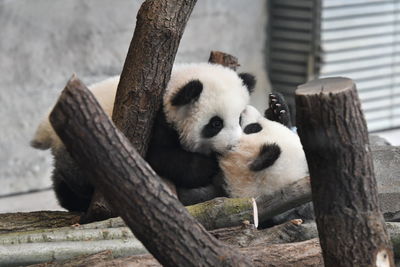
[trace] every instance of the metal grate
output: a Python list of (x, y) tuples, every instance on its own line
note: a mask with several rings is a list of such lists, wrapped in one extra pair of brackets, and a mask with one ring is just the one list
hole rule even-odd
[[(271, 15), (270, 76), (273, 87), (290, 97), (295, 90), (295, 86), (308, 80), (319, 73), (320, 77), (339, 76), (350, 77), (356, 81), (364, 112), (370, 131), (400, 127), (400, 71), (400, 0), (299, 0), (289, 0), (285, 1), (273, 0), (270, 9)], [(317, 59), (323, 56), (323, 64)]]

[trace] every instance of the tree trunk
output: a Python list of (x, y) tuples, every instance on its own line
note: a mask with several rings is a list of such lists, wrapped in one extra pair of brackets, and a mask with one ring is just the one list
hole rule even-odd
[(368, 141), (367, 128), (354, 83), (350, 79), (342, 78), (330, 78), (313, 81), (303, 85), (296, 91), (297, 121), (298, 130), (306, 155), (310, 171), (313, 200), (320, 240), (326, 266), (394, 266), (391, 246), (382, 215), (379, 210), (376, 184)]
[(153, 1), (147, 0), (142, 5), (137, 16), (137, 21), (134, 33), (123, 69), (117, 91), (116, 96), (113, 114), (112, 118), (115, 124), (128, 139), (136, 149), (143, 158), (147, 150), (148, 143), (156, 113), (159, 108), (162, 101), (162, 96), (170, 77), (172, 67), (179, 44), (187, 22), (197, 0), (165, 0)]
[(101, 191), (110, 205), (124, 220), (136, 236), (151, 253), (165, 266), (196, 266), (200, 265), (209, 266), (241, 266), (249, 263), (242, 255), (223, 244), (210, 235), (185, 209), (156, 174), (132, 146), (122, 133), (118, 131), (96, 101), (94, 97), (88, 90), (77, 78), (73, 77), (67, 85), (50, 115), (50, 120), (54, 129), (66, 146), (67, 150), (96, 187)]
[[(169, 80), (172, 67), (177, 50), (187, 22), (197, 0), (167, 0), (153, 1), (147, 0), (142, 5), (137, 15), (137, 21), (132, 39), (121, 75), (116, 96), (112, 118), (115, 124), (130, 141), (142, 157), (145, 155), (153, 126), (154, 119), (161, 103), (163, 92)], [(117, 216), (96, 187), (88, 210), (81, 218), (81, 224)]]

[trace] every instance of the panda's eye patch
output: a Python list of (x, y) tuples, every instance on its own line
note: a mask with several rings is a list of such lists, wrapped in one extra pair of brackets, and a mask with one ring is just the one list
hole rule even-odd
[(260, 132), (262, 129), (261, 125), (258, 123), (252, 123), (248, 125), (244, 128), (244, 133), (246, 134), (250, 134)]
[(202, 130), (202, 136), (205, 138), (210, 138), (218, 134), (224, 126), (223, 121), (220, 117), (216, 116), (213, 116), (209, 121), (207, 125), (206, 124)]

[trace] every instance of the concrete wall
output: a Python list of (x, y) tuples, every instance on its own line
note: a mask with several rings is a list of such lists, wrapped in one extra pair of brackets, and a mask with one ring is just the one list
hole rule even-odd
[[(142, 1), (126, 0), (111, 1), (105, 0), (0, 0), (0, 23), (1, 27), (0, 52), (0, 196), (15, 193), (45, 188), (50, 186), (51, 158), (49, 152), (35, 150), (29, 147), (29, 142), (41, 118), (55, 101), (57, 96), (73, 72), (77, 73), (87, 84), (120, 73), (134, 29), (136, 13)], [(200, 0), (197, 5), (187, 26), (177, 57), (178, 62), (198, 62), (207, 60), (210, 50), (221, 50), (238, 56), (243, 67), (239, 71), (250, 71), (257, 75), (259, 83), (253, 99), (258, 108), (264, 106), (266, 101), (266, 92), (269, 88), (264, 67), (264, 50), (266, 39), (266, 1), (262, 0), (245, 1), (241, 0)]]

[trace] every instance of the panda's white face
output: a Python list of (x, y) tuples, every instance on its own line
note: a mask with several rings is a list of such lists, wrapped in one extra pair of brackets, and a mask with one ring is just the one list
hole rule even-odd
[(177, 131), (182, 145), (189, 151), (198, 152), (205, 154), (216, 152), (222, 154), (232, 148), (238, 141), (242, 133), (241, 127), (239, 123), (239, 119), (249, 100), (249, 89), (244, 85), (243, 81), (236, 72), (222, 66), (204, 63), (205, 64), (189, 64), (176, 66), (173, 71), (164, 98), (164, 111), (166, 115), (167, 121), (173, 125)]
[(253, 106), (247, 106), (242, 115), (242, 120), (243, 134), (234, 149), (219, 158), (219, 164), (224, 175), (224, 180), (226, 183), (225, 191), (232, 197), (255, 197), (278, 190), (287, 184), (295, 181), (308, 175), (308, 168), (304, 152), (299, 137), (288, 128), (281, 124), (264, 118)]

